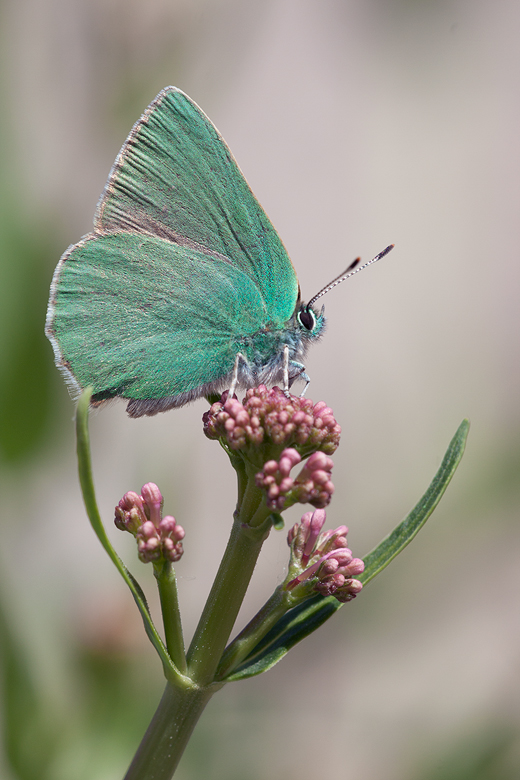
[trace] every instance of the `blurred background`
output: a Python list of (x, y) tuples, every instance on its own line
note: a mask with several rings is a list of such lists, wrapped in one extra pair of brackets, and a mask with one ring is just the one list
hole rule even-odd
[[(120, 780), (158, 702), (163, 685), (159, 662), (146, 639), (132, 598), (88, 526), (77, 485), (72, 405), (43, 333), (49, 283), (60, 254), (91, 228), (94, 209), (112, 163), (132, 125), (160, 89), (174, 83), (196, 100), (220, 130), (290, 253), (307, 300), (358, 255), (367, 260), (392, 241), (397, 246), (390, 256), (327, 295), (328, 333), (308, 355), (309, 396), (329, 403), (344, 431), (333, 474), (337, 490), (328, 514), (331, 528), (346, 522), (354, 554), (362, 556), (398, 523), (424, 492), (463, 416), (473, 423), (465, 458), (440, 507), (412, 545), (362, 594), (264, 676), (227, 687), (210, 702), (176, 775), (181, 780), (263, 780), (268, 777), (307, 780), (325, 773), (374, 780), (512, 780), (520, 775), (520, 639), (518, 601), (520, 423), (518, 342), (520, 273), (520, 6), (513, 0), (142, 0), (5, 0), (0, 6), (0, 269), (1, 627), (4, 748), (0, 776), (9, 780)], [(112, 529), (113, 508), (123, 493), (153, 479), (166, 495), (165, 508), (186, 528), (185, 556), (177, 567), (186, 639), (192, 634), (227, 540), (235, 498), (234, 475), (222, 450), (201, 433), (203, 402), (153, 418), (130, 420), (119, 402), (93, 415), (91, 431), (98, 500), (112, 540), (156, 606), (152, 573), (136, 559), (132, 540)], [(286, 534), (274, 532), (266, 544), (240, 619), (242, 626), (282, 579), (287, 562)]]

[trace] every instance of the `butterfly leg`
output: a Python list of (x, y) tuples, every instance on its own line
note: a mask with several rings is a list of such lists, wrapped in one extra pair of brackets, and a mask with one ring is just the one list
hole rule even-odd
[(302, 371), (302, 372), (299, 377), (301, 380), (305, 381), (305, 385), (302, 391), (301, 392), (299, 397), (303, 397), (305, 394), (310, 383), (310, 378), (305, 371)]
[(290, 386), (289, 375), (289, 349), (287, 345), (284, 345), (283, 354), (283, 391), (287, 398), (290, 396), (289, 390)]
[(305, 370), (305, 366), (293, 360), (290, 365), (297, 369), (292, 376), (289, 381), (289, 388), (297, 379), (301, 379), (305, 382), (305, 386), (300, 394), (300, 399), (304, 396), (311, 382), (310, 377)]
[(305, 366), (300, 363), (292, 360), (290, 364), (293, 369), (295, 369), (290, 378), (289, 383), (289, 388), (296, 379), (300, 379), (304, 381), (305, 385), (299, 397), (303, 397), (305, 394), (310, 383), (310, 378), (305, 370)]
[[(305, 382), (305, 386), (300, 394), (300, 398), (304, 396), (310, 383), (310, 379), (305, 370), (305, 366), (297, 361), (289, 361), (289, 350), (286, 344), (284, 347), (283, 360), (283, 387), (284, 393), (288, 398), (290, 395), (289, 389), (296, 379), (301, 379)], [(289, 366), (293, 369), (290, 376), (289, 372)]]

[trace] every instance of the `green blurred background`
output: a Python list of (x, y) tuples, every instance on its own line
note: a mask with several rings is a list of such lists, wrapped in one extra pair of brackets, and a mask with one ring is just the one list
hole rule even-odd
[[(267, 0), (5, 0), (0, 6), (0, 238), (1, 638), (4, 745), (0, 775), (7, 780), (120, 780), (163, 689), (161, 671), (130, 596), (87, 525), (76, 481), (71, 403), (42, 330), (51, 275), (62, 251), (91, 228), (94, 208), (114, 159), (133, 123), (162, 86), (175, 83), (197, 101), (217, 125), (288, 248), (307, 299), (359, 254), (368, 259), (390, 242), (397, 243), (392, 255), (327, 296), (328, 333), (309, 355), (310, 397), (331, 404), (344, 431), (334, 470), (336, 494), (328, 514), (331, 525), (347, 522), (354, 554), (365, 554), (399, 521), (424, 491), (462, 417), (473, 422), (467, 452), (453, 484), (431, 522), (407, 551), (370, 587), (266, 676), (226, 687), (209, 705), (177, 773), (178, 780), (263, 780), (268, 777), (307, 780), (327, 773), (373, 780), (516, 780), (520, 775), (520, 657), (518, 551), (520, 434), (518, 341), (520, 273), (520, 5), (514, 0)], [(120, 402), (94, 414), (91, 426), (98, 497), (112, 538), (154, 603), (152, 574), (136, 560), (131, 541), (112, 531), (113, 507), (124, 492), (156, 480), (166, 497), (166, 508), (187, 529), (186, 554), (177, 567), (186, 637), (192, 633), (226, 542), (234, 501), (234, 479), (223, 452), (200, 432), (204, 401), (188, 408), (143, 420), (129, 421)], [(271, 534), (240, 619), (244, 622), (281, 580), (288, 559), (284, 533)]]

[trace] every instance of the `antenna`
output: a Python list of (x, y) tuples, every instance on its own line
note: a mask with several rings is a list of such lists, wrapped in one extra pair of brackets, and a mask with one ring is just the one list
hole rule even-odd
[(348, 267), (344, 272), (337, 277), (330, 283), (317, 293), (309, 302), (304, 309), (309, 310), (317, 300), (339, 284), (367, 267), (381, 259), (385, 256), (394, 248), (394, 243), (388, 246), (371, 260), (358, 267), (361, 258), (356, 258)]

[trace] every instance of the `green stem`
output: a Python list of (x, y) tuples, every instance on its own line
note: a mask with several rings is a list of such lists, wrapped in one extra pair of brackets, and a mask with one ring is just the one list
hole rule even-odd
[(251, 527), (257, 527), (263, 524), (265, 520), (270, 514), (270, 510), (267, 509), (263, 492), (256, 486), (255, 479), (256, 474), (260, 469), (252, 463), (245, 463), (245, 479), (243, 475), (239, 481), (239, 499), (237, 505), (237, 514), (240, 518), (241, 522)]
[(187, 658), (190, 677), (200, 685), (205, 685), (212, 681), (217, 667), (234, 624), (251, 578), (261, 548), (270, 531), (271, 522), (267, 521), (261, 526), (253, 529), (244, 524), (239, 515), (234, 521), (229, 541), (203, 612), (192, 641)]
[(290, 594), (278, 587), (270, 598), (248, 624), (225, 650), (218, 668), (216, 676), (219, 680), (223, 680), (226, 676), (240, 665), (253, 651), (258, 644), (284, 614), (293, 606)]
[(153, 622), (143, 591), (116, 552), (107, 536), (97, 505), (93, 480), (88, 423), (89, 405), (92, 392), (90, 387), (83, 391), (78, 402), (76, 412), (76, 427), (78, 466), (79, 479), (86, 511), (93, 529), (102, 545), (128, 586), (133, 596), (142, 618), (146, 633), (156, 650), (162, 662), (165, 675), (168, 680), (183, 687), (187, 684), (174, 664)]
[(212, 686), (204, 688), (195, 687), (182, 690), (167, 683), (162, 699), (125, 776), (124, 780), (170, 780), (173, 775), (196, 724), (206, 705), (213, 694), (221, 686)]
[(177, 590), (175, 570), (171, 562), (167, 561), (160, 564), (154, 565), (154, 574), (157, 580), (164, 626), (166, 645), (169, 654), (175, 665), (182, 674), (186, 674), (186, 662)]
[(246, 488), (248, 483), (248, 477), (243, 459), (231, 450), (224, 447), (225, 450), (237, 475), (237, 506), (241, 506)]

